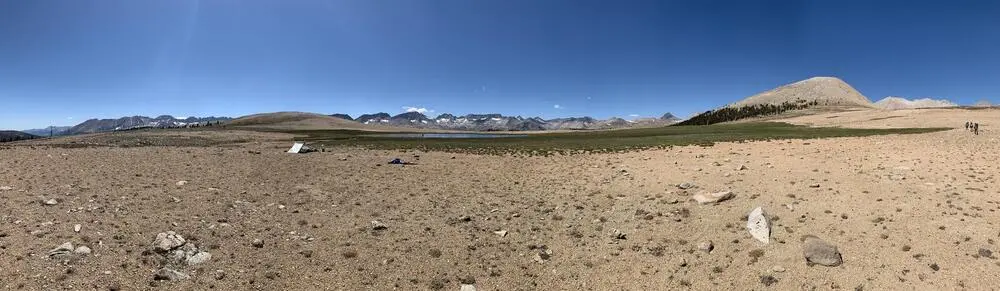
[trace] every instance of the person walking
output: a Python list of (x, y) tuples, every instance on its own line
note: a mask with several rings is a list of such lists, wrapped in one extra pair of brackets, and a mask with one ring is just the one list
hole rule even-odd
[(975, 123), (974, 126), (974, 131), (975, 135), (978, 135), (979, 128), (979, 124), (977, 123)]
[(969, 122), (967, 121), (965, 124), (965, 130), (966, 130), (968, 131), (970, 126)]

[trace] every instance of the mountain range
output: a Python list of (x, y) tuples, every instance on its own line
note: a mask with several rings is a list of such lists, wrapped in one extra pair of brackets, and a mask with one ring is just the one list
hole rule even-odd
[(0, 142), (6, 142), (22, 140), (38, 138), (40, 136), (33, 135), (18, 131), (14, 131), (2, 130), (0, 133)]
[(163, 115), (153, 118), (142, 116), (138, 116), (124, 117), (116, 119), (90, 119), (74, 126), (64, 131), (63, 135), (69, 135), (131, 129), (142, 128), (166, 128), (187, 127), (207, 124), (217, 122), (224, 122), (232, 119), (228, 117), (206, 117), (202, 118), (194, 117), (190, 117), (183, 119), (179, 119), (169, 115)]
[(419, 112), (407, 112), (393, 116), (384, 112), (362, 115), (354, 119), (345, 114), (333, 114), (329, 116), (368, 125), (387, 125), (401, 127), (454, 130), (479, 131), (526, 131), (611, 129), (644, 126), (665, 126), (676, 122), (680, 120), (668, 112), (659, 118), (648, 118), (629, 120), (614, 117), (603, 120), (586, 117), (557, 118), (545, 120), (539, 117), (505, 116), (501, 114), (470, 114), (459, 116), (447, 113), (431, 118)]

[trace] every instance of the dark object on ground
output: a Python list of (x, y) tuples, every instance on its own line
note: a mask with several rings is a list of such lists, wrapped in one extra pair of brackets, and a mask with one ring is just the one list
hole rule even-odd
[(415, 163), (410, 162), (406, 162), (398, 158), (396, 158), (387, 163), (389, 164), (393, 164), (406, 165), (415, 165)]

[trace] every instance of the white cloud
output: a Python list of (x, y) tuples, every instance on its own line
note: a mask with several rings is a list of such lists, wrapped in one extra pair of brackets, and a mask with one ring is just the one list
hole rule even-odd
[(590, 100), (593, 99), (589, 96), (585, 98), (588, 100)]
[(638, 117), (641, 115), (635, 114), (631, 114), (628, 116), (633, 117)]
[(553, 108), (558, 109), (562, 109), (562, 108), (559, 104), (555, 104), (553, 107)]
[(428, 108), (418, 107), (404, 106), (403, 108), (405, 112), (417, 112), (422, 114), (432, 112), (434, 112), (434, 110), (426, 109)]
[(68, 117), (65, 119), (70, 120), (74, 119), (74, 117)]

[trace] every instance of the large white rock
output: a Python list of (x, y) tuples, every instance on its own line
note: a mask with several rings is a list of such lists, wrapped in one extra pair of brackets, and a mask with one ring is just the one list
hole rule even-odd
[(748, 214), (747, 224), (747, 228), (752, 237), (765, 244), (769, 244), (769, 237), (771, 232), (770, 227), (770, 223), (765, 213), (761, 207), (757, 207)]
[(185, 239), (180, 235), (172, 231), (169, 231), (165, 233), (161, 233), (157, 234), (156, 238), (153, 245), (156, 250), (160, 252), (166, 252), (172, 250), (181, 246), (185, 244)]
[(725, 192), (710, 193), (704, 192), (696, 194), (692, 198), (699, 204), (703, 204), (716, 203), (730, 199), (734, 197), (734, 194), (730, 191), (723, 191)]
[(212, 256), (210, 253), (206, 252), (199, 252), (191, 256), (186, 259), (186, 263), (189, 265), (195, 265), (200, 264), (206, 262), (210, 260)]
[(460, 291), (475, 291), (477, 290), (475, 286), (471, 284), (462, 284), (460, 287)]
[(806, 235), (801, 238), (803, 245), (803, 254), (807, 262), (827, 266), (833, 267), (841, 265), (843, 261), (840, 253), (836, 246), (829, 243), (813, 235)]

